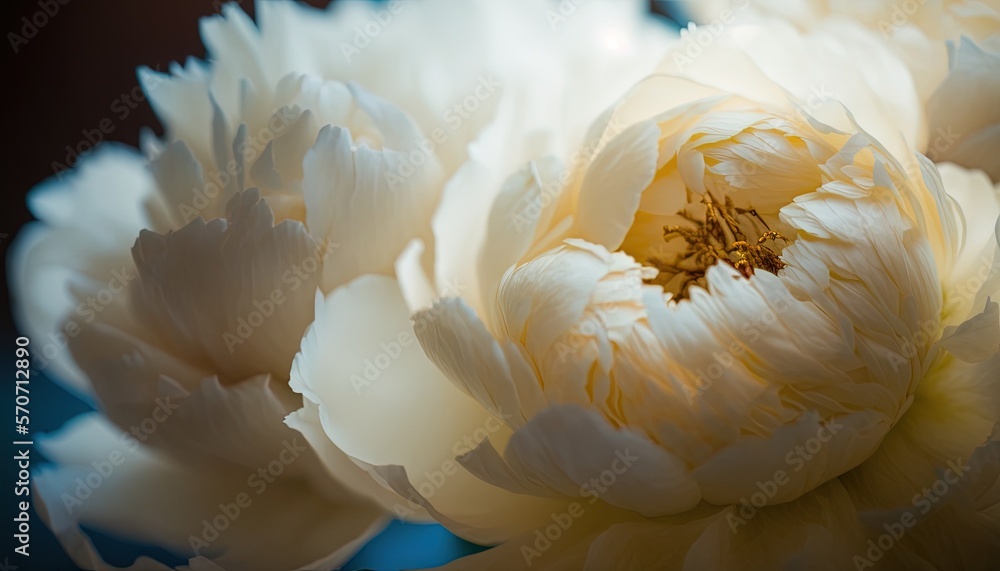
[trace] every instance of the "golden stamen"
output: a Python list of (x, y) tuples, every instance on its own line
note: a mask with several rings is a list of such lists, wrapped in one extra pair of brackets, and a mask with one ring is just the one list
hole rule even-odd
[[(660, 270), (660, 275), (646, 282), (666, 286), (671, 283), (675, 287), (680, 286), (674, 299), (687, 299), (691, 285), (705, 286), (705, 276), (707, 269), (721, 260), (733, 267), (748, 279), (759, 269), (775, 274), (786, 266), (776, 251), (764, 244), (780, 240), (787, 245), (789, 241), (779, 232), (772, 230), (754, 208), (738, 209), (728, 195), (722, 204), (708, 191), (700, 200), (705, 206), (704, 220), (696, 220), (685, 211), (679, 215), (691, 222), (693, 226), (664, 226), (663, 239), (667, 242), (680, 237), (686, 244), (685, 250), (679, 254), (649, 259), (648, 263)], [(746, 222), (759, 237), (755, 240), (748, 239), (739, 225), (741, 220)]]

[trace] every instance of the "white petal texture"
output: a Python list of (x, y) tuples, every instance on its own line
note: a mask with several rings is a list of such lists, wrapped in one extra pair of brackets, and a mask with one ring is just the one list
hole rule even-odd
[[(313, 512), (323, 524), (340, 526), (337, 534), (316, 537), (315, 547), (327, 552), (304, 550), (302, 555), (341, 564), (386, 520), (384, 512), (329, 477), (318, 458), (297, 432), (282, 423), (285, 416), (301, 407), (301, 399), (287, 388), (288, 372), (302, 333), (313, 318), (313, 300), (326, 254), (298, 222), (287, 220), (274, 226), (271, 209), (255, 189), (239, 193), (230, 202), (226, 219), (198, 220), (164, 236), (143, 229), (133, 249), (135, 280), (67, 343), (75, 363), (84, 371), (106, 416), (119, 427), (142, 456), (164, 454), (164, 467), (139, 468), (139, 459), (111, 475), (101, 491), (110, 500), (122, 502), (118, 508), (89, 498), (79, 511), (64, 501), (47, 503), (50, 517), (67, 545), (84, 541), (73, 521), (157, 543), (163, 542), (190, 556), (212, 557), (222, 567), (274, 568), (246, 548), (256, 545), (231, 533), (232, 546), (201, 550), (189, 538), (202, 536), (197, 517), (212, 519), (222, 498), (249, 486), (258, 469), (272, 481), (280, 474), (281, 487), (266, 491), (269, 510), (291, 514), (293, 496), (306, 505), (325, 500), (330, 507)], [(82, 470), (55, 458), (60, 463), (51, 477), (38, 483), (43, 495), (73, 494), (71, 475)], [(170, 474), (179, 471), (193, 477), (206, 471), (213, 474), (214, 495), (198, 496)], [(171, 478), (178, 483), (161, 489), (162, 504), (145, 504), (130, 488), (150, 486), (148, 477)], [(163, 510), (167, 517), (160, 532), (136, 524), (136, 517)], [(263, 512), (247, 533), (255, 534), (275, 520)], [(96, 555), (68, 548), (80, 565)], [(292, 568), (312, 564), (312, 560), (283, 561)], [(289, 541), (302, 541), (300, 533), (290, 530)], [(292, 496), (278, 497), (287, 486)]]
[(927, 104), (927, 111), (933, 136), (927, 155), (937, 161), (948, 161), (986, 171), (994, 181), (1000, 181), (1000, 169), (995, 158), (1000, 152), (1000, 114), (995, 103), (1000, 97), (1000, 22), (991, 38), (980, 46), (965, 36), (957, 43), (949, 43), (949, 73), (933, 94)]
[[(527, 533), (449, 568), (738, 569), (806, 568), (842, 569), (879, 561), (887, 568), (988, 569), (1000, 559), (992, 440), (1000, 414), (1000, 310), (997, 305), (998, 195), (984, 173), (931, 162), (910, 151), (900, 157), (874, 137), (841, 105), (826, 106), (815, 116), (745, 59), (728, 59), (734, 73), (696, 84), (688, 74), (676, 74), (670, 53), (659, 73), (636, 85), (589, 133), (588, 156), (540, 213), (511, 225), (498, 217), (522, 215), (504, 199), (496, 202), (487, 240), (516, 245), (517, 256), (501, 274), (485, 264), (496, 304), (480, 309), (462, 300), (444, 299), (416, 315), (416, 335), (430, 359), (485, 411), (503, 411), (514, 434), (485, 442), (459, 460), (465, 468), (498, 488), (540, 498), (564, 497), (563, 504)], [(542, 164), (512, 176), (506, 192), (536, 195), (546, 176)], [(953, 524), (970, 533), (933, 535)]]
[[(103, 147), (64, 181), (52, 180), (38, 187), (29, 197), (29, 208), (42, 222), (28, 224), (18, 237), (18, 247), (13, 249), (9, 264), (14, 312), (20, 326), (34, 341), (42, 340), (41, 355), (45, 360), (35, 365), (42, 368), (50, 366), (52, 374), (75, 392), (88, 396), (91, 390), (84, 375), (65, 350), (68, 339), (93, 322), (98, 312), (116, 301), (115, 293), (123, 290), (136, 277), (128, 246), (140, 230), (151, 225), (143, 205), (155, 191), (155, 183), (144, 168), (144, 161), (138, 153), (121, 147)], [(77, 288), (96, 291), (91, 299), (80, 299), (72, 292)]]
[[(62, 539), (74, 562), (87, 569), (119, 569), (104, 563), (87, 537), (76, 522), (83, 519), (89, 527), (126, 538), (155, 543), (176, 552), (185, 553), (194, 545), (198, 553), (189, 563), (192, 569), (215, 564), (225, 569), (240, 568), (273, 569), (277, 568), (308, 569), (328, 568), (340, 565), (359, 547), (358, 543), (382, 526), (382, 512), (370, 506), (343, 504), (318, 498), (308, 486), (282, 475), (268, 481), (255, 474), (255, 470), (230, 468), (218, 469), (208, 478), (162, 456), (138, 447), (138, 442), (101, 418), (95, 412), (74, 420), (59, 433), (40, 440), (39, 444), (46, 456), (59, 465), (45, 468), (36, 478), (42, 516)], [(135, 529), (135, 504), (156, 515), (145, 529)], [(130, 569), (168, 569), (148, 559), (139, 559)], [(270, 451), (277, 458), (282, 445)], [(342, 547), (331, 551), (330, 544)]]
[[(423, 520), (430, 515), (463, 537), (482, 543), (496, 543), (526, 530), (561, 501), (525, 496), (491, 486), (460, 466), (456, 459), (486, 440), (503, 447), (521, 410), (504, 402), (486, 409), (450, 381), (421, 351), (410, 316), (438, 296), (463, 294), (478, 308), (488, 307), (497, 280), (508, 265), (482, 255), (491, 248), (499, 256), (510, 256), (507, 248), (489, 242), (488, 225), (507, 222), (496, 215), (494, 202), (521, 200), (520, 190), (544, 177), (556, 183), (563, 171), (554, 158), (581, 144), (590, 123), (630, 85), (652, 71), (672, 36), (643, 22), (639, 3), (581, 5), (571, 18), (548, 23), (549, 4), (536, 2), (471, 3), (451, 9), (482, 11), (520, 31), (502, 44), (510, 52), (497, 60), (496, 73), (447, 103), (452, 104), (473, 92), (477, 97), (490, 89), (490, 77), (500, 83), (503, 96), (485, 101), (492, 107), (484, 127), (464, 149), (466, 156), (455, 171), (442, 155), (445, 183), (432, 218), (430, 235), (415, 233), (390, 273), (327, 281), (316, 307), (316, 320), (306, 335), (292, 371), (291, 386), (310, 402), (290, 423), (312, 438), (324, 433), (334, 445), (323, 458), (332, 469), (346, 459), (368, 470), (373, 478), (353, 489), (381, 503), (401, 517)], [(324, 211), (357, 226), (341, 231), (354, 240), (367, 220), (338, 210), (353, 203)], [(458, 117), (444, 108), (430, 114), (430, 128), (442, 127), (450, 133), (450, 122)], [(306, 159), (308, 177), (310, 164), (335, 176), (331, 161), (317, 154)], [(538, 160), (538, 166), (524, 168), (524, 184), (519, 186), (506, 178), (528, 160)], [(487, 28), (470, 45), (490, 44), (501, 25)], [(441, 58), (461, 70), (466, 54), (450, 52)], [(379, 74), (370, 80), (383, 83), (405, 79), (404, 75)], [(384, 47), (375, 43), (358, 56), (366, 59)], [(468, 31), (449, 24), (441, 34), (464, 34)], [(431, 76), (412, 81), (421, 91)], [(425, 125), (425, 115), (412, 111), (418, 125)], [(373, 232), (373, 248), (386, 239)], [(387, 503), (385, 494), (395, 491), (395, 500)], [(437, 29), (443, 22), (422, 22)], [(306, 216), (310, 233), (317, 226)], [(537, 14), (538, 20), (525, 19), (525, 14)]]
[[(1000, 183), (997, 167), (1000, 22), (994, 2), (879, 2), (705, 3), (702, 24), (673, 34), (645, 15), (645, 2), (510, 1), (334, 2), (325, 11), (283, 0), (259, 1), (255, 22), (234, 4), (200, 23), (207, 59), (138, 74), (166, 135), (144, 137), (141, 153), (112, 145), (84, 159), (67, 179), (47, 182), (28, 198), (37, 221), (18, 237), (10, 263), (16, 318), (40, 348), (38, 365), (99, 408), (38, 441), (53, 464), (36, 474), (40, 512), (78, 566), (110, 570), (84, 529), (166, 547), (194, 569), (329, 569), (342, 565), (392, 518), (440, 523), (460, 537), (495, 548), (448, 565), (448, 569), (993, 569), (1000, 565)], [(168, 568), (142, 558), (132, 568)]]
[[(783, 85), (807, 100), (838, 99), (847, 104), (864, 128), (878, 137), (891, 150), (892, 142), (876, 125), (887, 122), (919, 151), (938, 162), (950, 161), (986, 171), (995, 182), (999, 178), (995, 158), (1000, 149), (1000, 120), (997, 116), (998, 85), (997, 60), (1000, 55), (1000, 2), (993, 0), (892, 1), (888, 0), (796, 0), (789, 2), (712, 0), (685, 3), (695, 20), (703, 25), (700, 33), (720, 36), (716, 28), (726, 28), (717, 43), (736, 44)], [(810, 93), (798, 92), (806, 85)], [(852, 65), (862, 59), (866, 65)]]
[[(503, 191), (505, 178), (529, 159), (563, 154), (580, 144), (590, 123), (629, 86), (649, 73), (676, 35), (647, 17), (640, 1), (581, 7), (572, 17), (552, 23), (546, 1), (440, 1), (428, 2), (335, 2), (325, 11), (286, 1), (258, 1), (256, 23), (233, 4), (200, 24), (208, 58), (173, 65), (167, 74), (141, 69), (138, 77), (166, 132), (162, 140), (144, 137), (143, 154), (115, 146), (100, 149), (65, 180), (47, 182), (28, 199), (39, 220), (18, 237), (11, 260), (12, 287), (19, 324), (42, 348), (38, 366), (97, 405), (101, 413), (73, 423), (49, 441), (56, 465), (38, 479), (48, 522), (79, 566), (108, 568), (82, 529), (89, 527), (170, 548), (196, 569), (332, 568), (342, 564), (393, 515), (418, 521), (445, 518), (465, 536), (488, 544), (523, 532), (559, 502), (498, 490), (457, 465), (456, 450), (472, 450), (486, 435), (502, 446), (512, 430), (453, 385), (424, 355), (414, 335), (410, 315), (442, 292), (480, 287), (478, 263), (494, 198)], [(105, 445), (116, 429), (130, 435), (126, 461), (79, 510), (62, 501)], [(233, 527), (201, 547), (203, 520), (214, 521), (219, 506), (266, 475), (274, 480)], [(367, 375), (365, 355), (380, 366), (383, 347), (400, 347), (399, 362), (368, 391), (355, 395), (352, 374)], [(439, 493), (427, 492), (441, 473), (450, 481)], [(433, 407), (413, 406), (420, 398), (439, 402)]]

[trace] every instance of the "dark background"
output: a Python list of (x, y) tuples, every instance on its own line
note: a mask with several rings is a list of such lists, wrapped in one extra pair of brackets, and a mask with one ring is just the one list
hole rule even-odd
[[(16, 331), (11, 320), (6, 270), (7, 250), (19, 228), (32, 219), (24, 199), (32, 187), (74, 163), (76, 148), (88, 148), (87, 131), (94, 137), (102, 121), (110, 118), (112, 131), (105, 138), (135, 146), (142, 128), (163, 132), (142, 94), (123, 119), (120, 104), (130, 98), (137, 85), (136, 70), (142, 64), (165, 72), (171, 62), (206, 56), (198, 33), (198, 19), (219, 12), (222, 0), (2, 0), (2, 7), (3, 110), (2, 153), (4, 169), (0, 223), (0, 256), (4, 261), (0, 276), (0, 372), (13, 380)], [(437, 564), (475, 548), (454, 538), (436, 526), (412, 526), (396, 523), (362, 552), (348, 568), (385, 567), (385, 552), (396, 552), (395, 565), (422, 566)], [(15, 464), (9, 457), (4, 460), (3, 524), (0, 528), (0, 570), (75, 569), (45, 526), (33, 514), (31, 556), (28, 560), (12, 552)], [(66, 419), (90, 408), (42, 376), (31, 375), (31, 432), (55, 431)], [(184, 561), (160, 551), (121, 543), (98, 534), (95, 541), (110, 564), (128, 566), (138, 554), (150, 554), (175, 565)], [(13, 388), (0, 390), (0, 419), (6, 422), (13, 407)], [(675, 1), (651, 1), (652, 10), (661, 14), (675, 10)], [(253, 0), (234, 2), (253, 16)], [(31, 38), (32, 29), (24, 23), (33, 19), (42, 24)], [(434, 544), (436, 553), (415, 556)], [(326, 0), (310, 0), (305, 3), (324, 7)], [(32, 452), (33, 467), (41, 460)], [(23, 36), (26, 44), (11, 36)], [(45, 4), (54, 15), (45, 14)]]
[[(67, 165), (67, 147), (87, 146), (85, 132), (97, 129), (102, 120), (110, 118), (114, 128), (107, 139), (137, 146), (140, 130), (147, 126), (159, 134), (163, 131), (143, 96), (125, 119), (119, 119), (120, 106), (111, 107), (137, 86), (136, 69), (143, 65), (166, 72), (170, 62), (206, 56), (198, 32), (198, 19), (218, 12), (224, 2), (213, 0), (6, 0), (2, 1), (3, 63), (3, 154), (4, 166), (3, 213), (0, 226), (0, 248), (6, 261), (6, 250), (17, 229), (31, 219), (24, 200), (30, 188), (54, 174), (53, 162)], [(41, 11), (40, 3), (52, 3), (60, 10), (14, 53), (9, 33), (22, 34), (23, 20)], [(10, 323), (6, 278), (0, 286), (3, 324)], [(253, 0), (242, 0), (233, 2), (253, 16)], [(325, 7), (326, 0), (313, 0), (305, 3)]]

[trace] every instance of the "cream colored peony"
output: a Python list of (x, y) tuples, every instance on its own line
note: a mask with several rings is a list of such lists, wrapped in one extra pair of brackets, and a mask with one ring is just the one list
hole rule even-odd
[[(633, 88), (594, 125), (581, 149), (567, 161), (541, 156), (508, 178), (496, 199), (477, 207), (489, 212), (486, 232), (470, 244), (437, 240), (433, 272), (426, 272), (416, 243), (398, 260), (396, 277), (365, 275), (317, 300), (316, 316), (293, 367), (291, 386), (307, 398), (306, 408), (288, 420), (307, 437), (335, 473), (350, 464), (341, 451), (399, 496), (391, 507), (403, 517), (424, 510), (463, 538), (500, 546), (449, 565), (448, 569), (993, 569), (1000, 558), (1000, 252), (1000, 191), (983, 172), (934, 163), (911, 151), (906, 136), (884, 144), (867, 129), (893, 134), (890, 124), (863, 103), (881, 104), (883, 95), (864, 92), (850, 103), (796, 101), (745, 54), (720, 41), (688, 68), (674, 47), (659, 70)], [(372, 321), (364, 332), (351, 325), (364, 318)]]
[[(791, 2), (726, 0), (686, 3), (698, 25), (682, 33), (682, 42), (696, 44), (705, 37), (722, 36), (723, 40), (739, 46), (776, 79), (804, 99), (833, 98), (849, 103), (866, 92), (887, 102), (878, 113), (894, 121), (895, 128), (916, 148), (936, 162), (951, 162), (987, 172), (995, 182), (1000, 180), (1000, 169), (995, 158), (1000, 151), (1000, 112), (995, 102), (1000, 98), (1000, 3), (995, 0), (848, 0), (799, 0)], [(815, 78), (828, 74), (830, 66), (837, 66), (842, 80), (818, 86)], [(897, 95), (909, 85), (916, 89), (916, 100)], [(895, 60), (891, 74), (885, 69), (886, 60)], [(874, 131), (883, 141), (891, 134)], [(868, 129), (868, 117), (857, 118)]]
[[(201, 22), (210, 62), (192, 60), (164, 75), (141, 70), (140, 79), (167, 132), (164, 138), (145, 137), (142, 153), (110, 146), (85, 159), (67, 179), (49, 182), (33, 192), (29, 202), (39, 221), (19, 235), (10, 267), (17, 318), (40, 358), (36, 365), (93, 401), (101, 410), (75, 420), (57, 435), (38, 439), (45, 454), (55, 462), (35, 479), (44, 517), (76, 563), (92, 570), (109, 568), (80, 526), (162, 546), (190, 558), (192, 568), (262, 569), (338, 567), (392, 516), (383, 509), (396, 495), (371, 488), (363, 469), (347, 462), (332, 476), (322, 469), (318, 455), (283, 419), (303, 404), (288, 385), (293, 358), (314, 315), (315, 296), (338, 290), (361, 275), (396, 276), (398, 256), (415, 240), (431, 248), (481, 230), (473, 214), (443, 227), (440, 217), (493, 192), (522, 153), (561, 152), (580, 143), (587, 125), (626, 87), (649, 72), (672, 35), (646, 18), (637, 2), (624, 9), (595, 3), (553, 22), (543, 2), (338, 3), (324, 13), (289, 2), (259, 2), (256, 25), (236, 7)], [(374, 314), (342, 322), (365, 335), (381, 316)], [(140, 559), (136, 568), (162, 568), (161, 564)]]

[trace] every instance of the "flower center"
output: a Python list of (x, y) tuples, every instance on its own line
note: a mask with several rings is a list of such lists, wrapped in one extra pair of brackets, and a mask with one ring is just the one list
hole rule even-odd
[(707, 287), (705, 276), (707, 269), (721, 261), (735, 268), (746, 278), (751, 277), (757, 269), (776, 274), (787, 265), (780, 259), (780, 252), (789, 241), (779, 232), (772, 229), (753, 207), (739, 208), (728, 195), (721, 202), (708, 190), (697, 204), (704, 211), (695, 215), (690, 207), (678, 214), (686, 222), (676, 225), (663, 226), (663, 239), (668, 245), (677, 240), (683, 240), (682, 250), (673, 249), (667, 253), (652, 256), (645, 262), (660, 271), (656, 277), (645, 281), (675, 293), (674, 299), (688, 299), (691, 286)]

